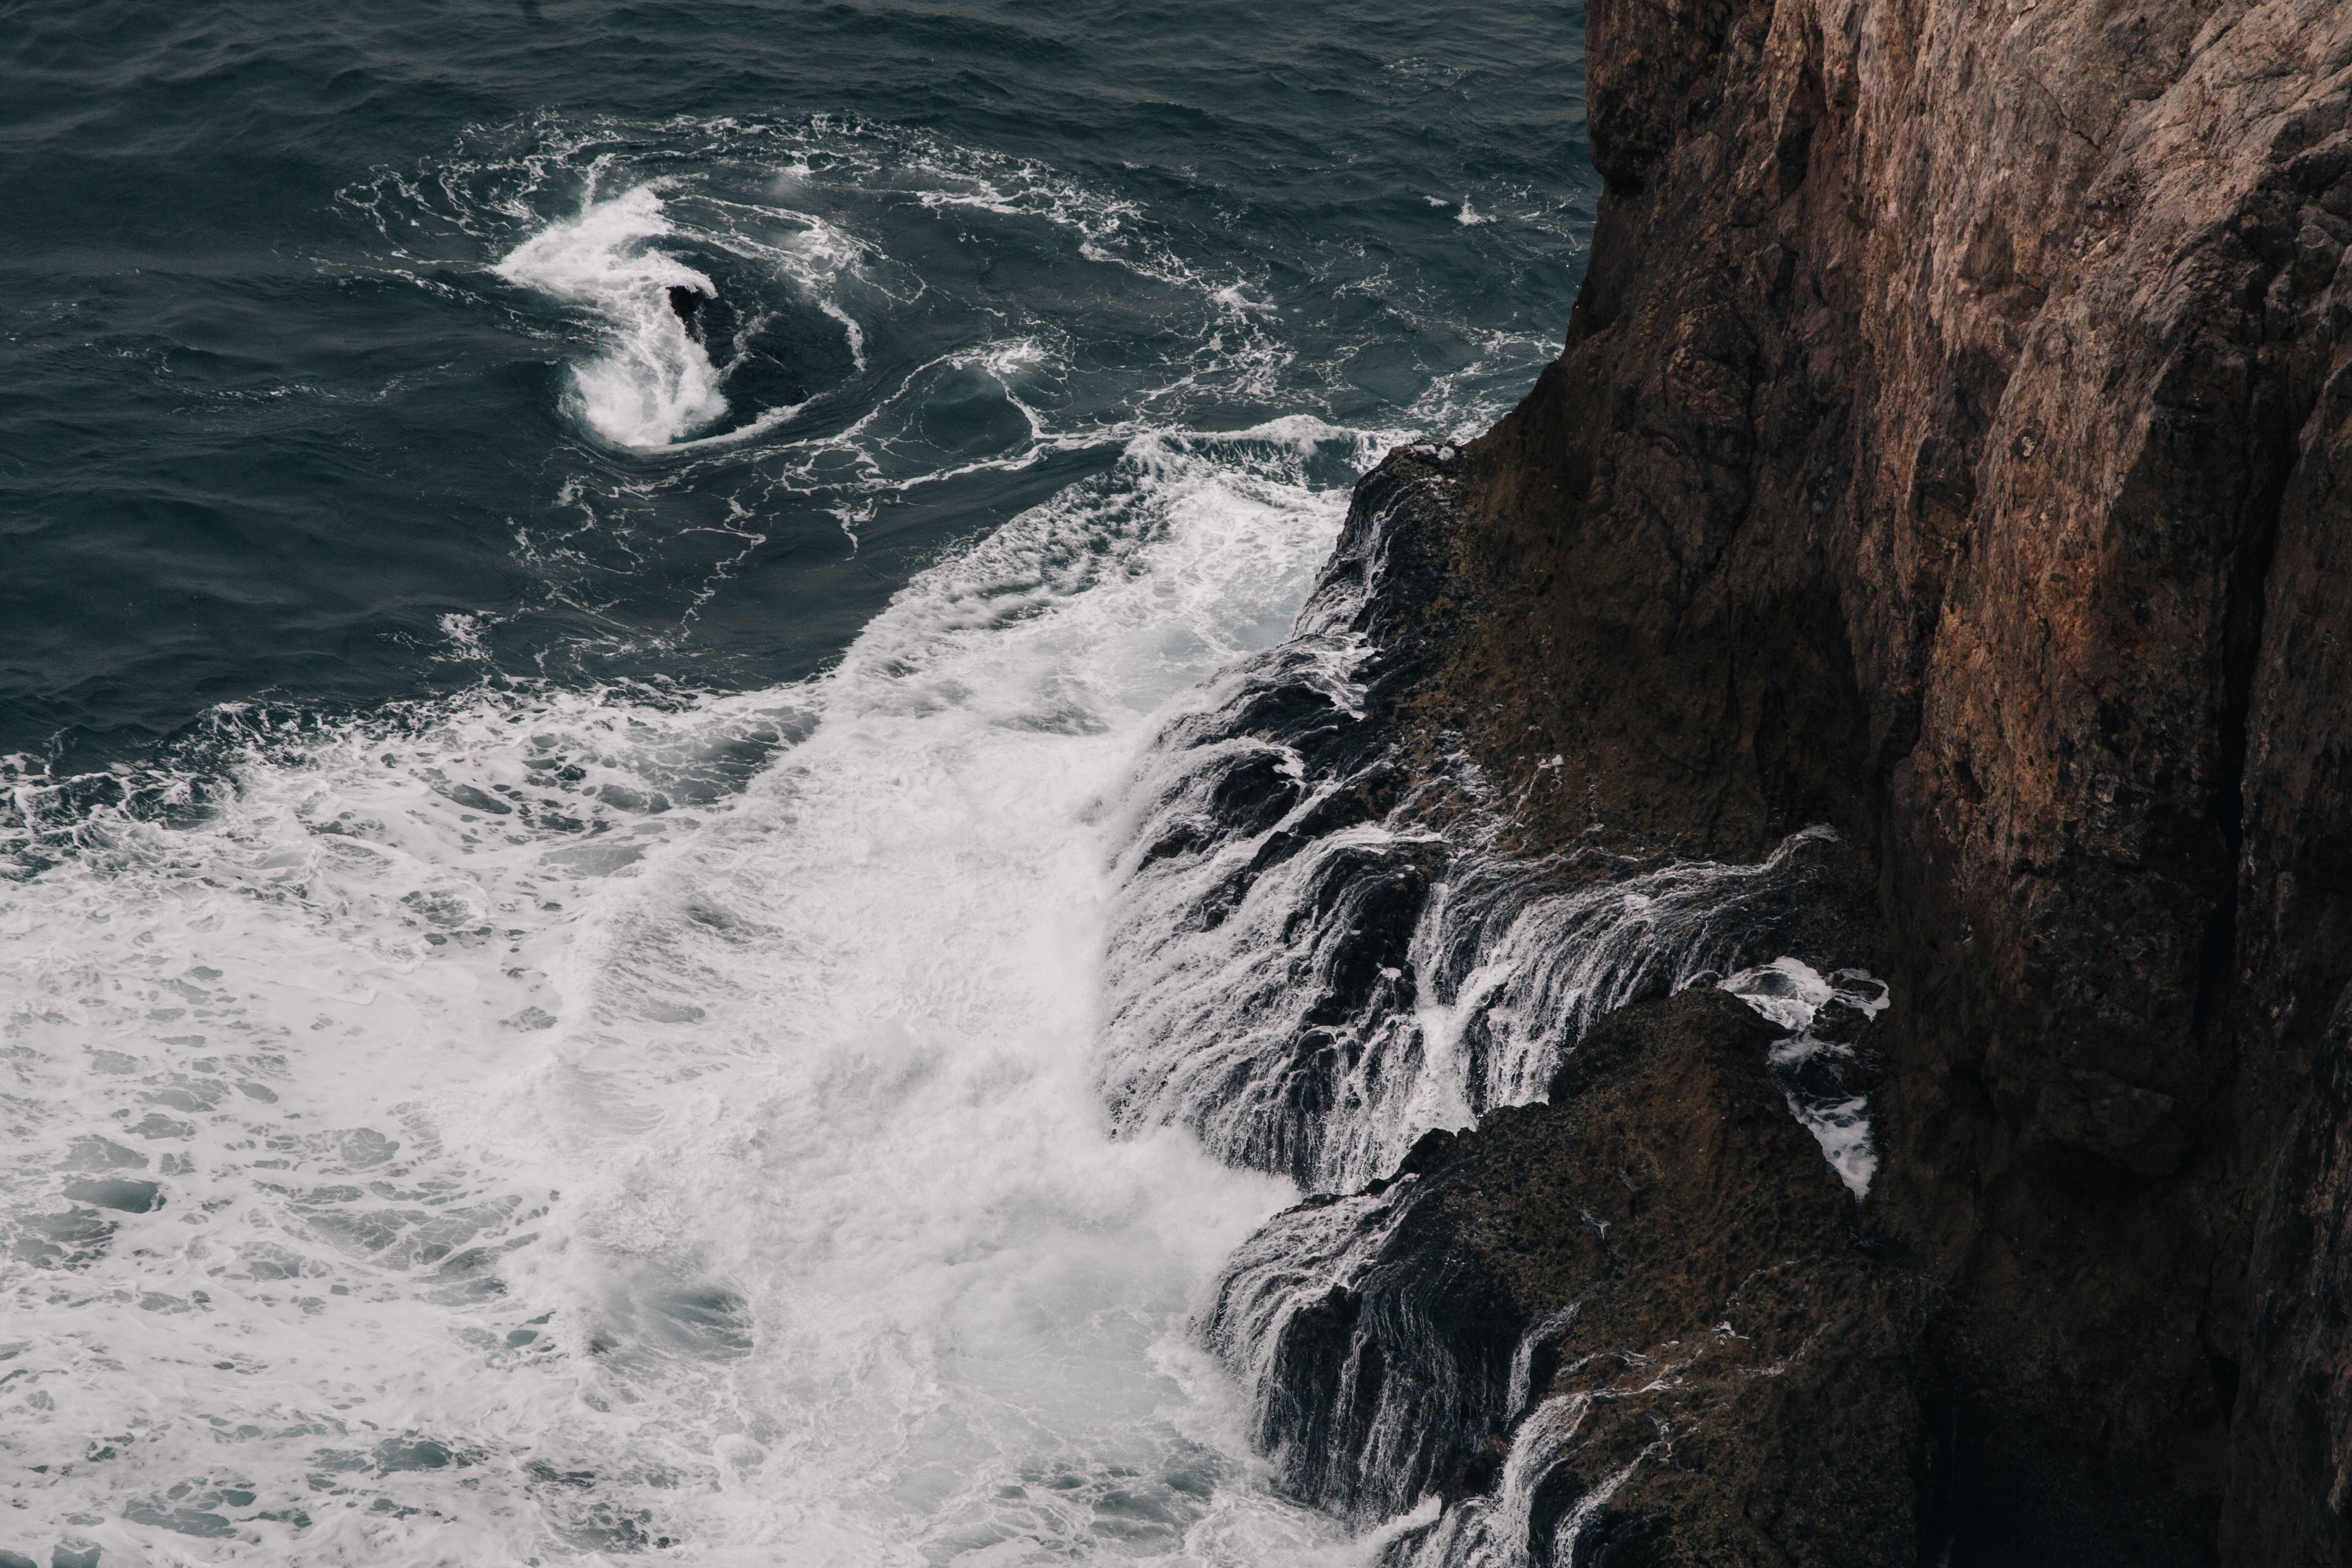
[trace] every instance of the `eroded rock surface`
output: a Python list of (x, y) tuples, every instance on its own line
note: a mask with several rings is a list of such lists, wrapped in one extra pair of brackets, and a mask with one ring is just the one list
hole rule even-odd
[[(1546, 1103), (1496, 1110), (1473, 1131), (1430, 1133), (1391, 1182), (1358, 1197), (1320, 1200), (1278, 1218), (1238, 1261), (1207, 1324), (1213, 1343), (1260, 1375), (1259, 1435), (1297, 1491), (1370, 1523), (1403, 1511), (1427, 1492), (1446, 1500), (1446, 1512), (1389, 1543), (1386, 1562), (1426, 1566), (1618, 1561), (1849, 1563), (1906, 1561), (1917, 1533), (1918, 1482), (1933, 1467), (1906, 1355), (1916, 1315), (1915, 1272), (1855, 1241), (1853, 1205), (1766, 1071), (1768, 1052), (1784, 1033), (1726, 992), (1701, 987), (1619, 1011), (1585, 1038)], [(1268, 1310), (1286, 1290), (1294, 1310)]]
[[(1520, 408), (1458, 459), (1439, 520), (1447, 636), (1383, 719), (1398, 755), (1449, 761), (1507, 805), (1507, 849), (1756, 860), (1805, 823), (1826, 822), (1871, 861), (1878, 935), (1865, 963), (1892, 986), (1876, 1103), (1882, 1169), (1853, 1219), (1909, 1280), (1900, 1308), (1858, 1317), (1803, 1296), (1881, 1368), (1850, 1428), (1822, 1427), (1811, 1405), (1748, 1403), (1722, 1464), (1664, 1468), (1610, 1563), (1782, 1561), (1699, 1521), (1718, 1506), (1754, 1524), (1823, 1476), (1909, 1504), (1843, 1562), (2168, 1565), (2352, 1562), (2352, 7), (2324, 0), (1590, 0), (1590, 130), (1608, 191), (1566, 350)], [(1608, 1331), (1618, 1351), (1688, 1337), (1727, 1289), (1695, 1251), (1677, 1286)], [(1493, 1152), (1413, 1179), (1446, 1190), (1449, 1248), (1533, 1166)], [(1587, 1109), (1490, 1113), (1475, 1146), (1510, 1150), (1564, 1115), (1617, 1137), (1651, 1112), (1627, 1099), (1623, 1122)], [(1475, 1465), (1432, 1449), (1424, 1467), (1466, 1520)], [(1830, 1508), (1771, 1541), (1846, 1541)], [(1817, 1270), (1884, 1272), (1835, 1249), (1822, 1219)], [(1701, 1225), (1675, 1245), (1747, 1257)]]

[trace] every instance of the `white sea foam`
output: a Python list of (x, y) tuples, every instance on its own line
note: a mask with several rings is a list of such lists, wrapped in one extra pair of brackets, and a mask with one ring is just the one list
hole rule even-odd
[(708, 276), (661, 250), (656, 242), (675, 233), (656, 188), (646, 184), (608, 200), (589, 202), (576, 218), (549, 226), (518, 246), (494, 268), (504, 279), (593, 313), (607, 337), (604, 352), (572, 369), (572, 399), (578, 417), (604, 438), (625, 447), (659, 447), (726, 416), (729, 405), (719, 385), (720, 372), (670, 306), (667, 289), (681, 286), (712, 296), (718, 289)]
[(1826, 977), (1803, 961), (1786, 956), (1726, 976), (1718, 984), (1790, 1033), (1770, 1051), (1770, 1062), (1781, 1080), (1791, 1111), (1820, 1143), (1826, 1160), (1857, 1199), (1865, 1196), (1879, 1163), (1865, 1095), (1806, 1093), (1794, 1087), (1805, 1065), (1821, 1058), (1853, 1058), (1852, 1047), (1822, 1038), (1814, 1030), (1820, 1013), (1833, 1001), (1872, 1019), (1891, 1004), (1887, 986), (1865, 971), (1846, 968)]
[(1128, 1560), (1246, 1564), (1339, 1560), (1332, 1527), (1270, 1495), (1241, 1447), (1242, 1397), (1181, 1340), (1185, 1308), (1234, 1246), (1292, 1194), (1287, 1184), (1224, 1168), (1181, 1134), (1111, 1141), (1089, 1079), (1107, 852), (1090, 828), (1159, 704), (1226, 658), (1279, 637), (1337, 528), (1340, 500), (1298, 479), (1328, 428), (1299, 420), (1235, 436), (1139, 438), (1111, 478), (1068, 492), (917, 579), (819, 682), (727, 699), (500, 691), (355, 722), (260, 733), (215, 815), (176, 828), (45, 802), (24, 784), (17, 813), (56, 864), (0, 889), (0, 991), (8, 997), (7, 1331), (0, 1351), (0, 1448), (13, 1479), (0, 1545), (88, 1540), (118, 1563), (464, 1563), (614, 1560), (667, 1540), (677, 1563), (840, 1564)]
[[(607, 442), (740, 463), (749, 448), (783, 461), (756, 489), (884, 491), (927, 468), (898, 419), (885, 417), (844, 435), (828, 416), (870, 413), (868, 372), (891, 373), (908, 323), (929, 344), (943, 311), (1046, 347), (1050, 374), (1076, 388), (1045, 442), (990, 465), (1028, 462), (1076, 444), (1118, 443), (1157, 427), (1212, 422), (1230, 405), (1318, 406), (1323, 386), (1349, 384), (1351, 356), (1378, 343), (1387, 326), (1350, 331), (1318, 361), (1301, 360), (1268, 280), (1274, 258), (1244, 252), (1212, 264), (1190, 254), (1129, 197), (1091, 186), (1045, 163), (951, 142), (929, 132), (817, 116), (788, 121), (684, 117), (643, 122), (545, 113), (467, 132), (457, 152), (414, 170), (381, 169), (338, 193), (339, 203), (378, 232), (387, 274), (446, 298), (486, 247), (512, 282), (582, 312), (602, 341), (571, 367), (573, 413)], [(806, 366), (808, 403), (763, 404), (729, 381), (743, 348), (712, 370), (725, 409), (703, 399), (703, 369), (682, 355), (692, 344), (655, 305), (657, 289), (738, 265), (722, 285), (740, 323), (778, 312), (820, 319), (840, 332), (845, 365)], [(1481, 332), (1381, 436), (1382, 444), (1431, 433), (1464, 438), (1485, 427), (1556, 348), (1549, 328)], [(943, 217), (1082, 262), (1049, 293), (1014, 299), (924, 278), (914, 263)], [(1406, 310), (1407, 280), (1381, 277), (1346, 286)], [(1414, 326), (1451, 330), (1444, 311), (1423, 311)]]

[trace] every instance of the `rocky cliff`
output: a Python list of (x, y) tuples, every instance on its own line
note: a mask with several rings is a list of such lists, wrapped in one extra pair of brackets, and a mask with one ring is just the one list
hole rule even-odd
[(1702, 986), (1617, 1011), (1586, 1037), (1541, 1104), (1496, 1110), (1471, 1132), (1430, 1132), (1391, 1179), (1354, 1196), (1315, 1201), (1277, 1219), (1237, 1258), (1204, 1325), (1210, 1340), (1265, 1388), (1256, 1435), (1293, 1488), (1369, 1525), (1405, 1513), (1424, 1495), (1443, 1503), (1385, 1542), (1383, 1563), (1439, 1568), (1537, 1562), (1908, 1563), (1918, 1532), (1923, 1420), (1907, 1359), (1919, 1315), (1910, 1272), (1853, 1244), (1852, 1199), (1789, 1110), (1765, 1064), (1778, 1029), (1724, 991)]
[[(1350, 626), (1378, 678), (1324, 701), (1347, 756), (1321, 763), (1229, 711), (1223, 739), (1284, 752), (1253, 813), (1193, 794), (1188, 838), (1159, 837), (1137, 863), (1318, 837), (1297, 802), (1351, 798), (1349, 859), (1265, 943), (1358, 943), (1360, 973), (1324, 967), (1323, 1012), (1275, 1027), (1253, 1159), (1316, 1179), (1318, 1128), (1451, 1061), (1479, 1131), (1444, 1161), (1426, 1145), (1319, 1243), (1329, 1293), (1250, 1319), (1244, 1297), (1288, 1219), (1236, 1264), (1210, 1333), (1260, 1380), (1265, 1437), (1304, 1494), (1373, 1514), (1426, 1495), (1444, 1506), (1390, 1547), (1434, 1561), (2257, 1564), (2352, 1562), (2352, 8), (2336, 0), (1589, 0), (1591, 136), (1608, 190), (1565, 351), (1513, 415), (1464, 451), (1402, 451), (1364, 487), (1340, 565), (1364, 581)], [(1653, 1000), (1835, 927), (1815, 944), (1883, 979), (1892, 999), (1867, 1053), (1874, 1177), (1858, 1203), (1841, 1194), (1792, 1121), (1753, 1125), (1770, 1046), (1728, 1038), (1720, 1012), (1641, 1015), (1668, 1079), (1624, 1064), (1531, 1111), (1507, 1111), (1607, 1008)], [(1809, 824), (1833, 830), (1850, 893), (1748, 941), (1735, 910), (1668, 932), (1544, 1015), (1535, 995), (1460, 1024), (1502, 948), (1442, 909), (1469, 852), (1529, 869), (1511, 908), (1555, 908), (1694, 866), (1762, 868)], [(1776, 1267), (1789, 1281), (1744, 1372), (1708, 1341), (1739, 1280)], [(1672, 1343), (1694, 1363), (1637, 1423), (1624, 1368)], [(1372, 1441), (1382, 1399), (1446, 1427), (1428, 1442)], [(1386, 876), (1388, 914), (1359, 921), (1348, 889)], [(1756, 1393), (1807, 1345), (1814, 1371)], [(1496, 1042), (1550, 1027), (1556, 1053)], [(1653, 1188), (1681, 1220), (1634, 1219)]]

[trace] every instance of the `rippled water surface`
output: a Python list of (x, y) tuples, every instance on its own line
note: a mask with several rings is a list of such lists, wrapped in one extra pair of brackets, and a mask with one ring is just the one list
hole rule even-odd
[(0, 1105), (0, 1563), (1351, 1563), (1365, 1547), (1276, 1495), (1241, 1441), (1243, 1399), (1184, 1331), (1223, 1258), (1295, 1189), (1216, 1163), (1184, 1131), (1114, 1141), (1097, 1092), (1107, 828), (1156, 714), (1223, 664), (1286, 633), (1363, 468), (1393, 440), (1474, 432), (1521, 394), (1564, 328), (1595, 189), (1583, 146), (1578, 6), (607, 5), (527, 0), (367, 9), (100, 5), (0, 10), (0, 1027), (8, 1076)]

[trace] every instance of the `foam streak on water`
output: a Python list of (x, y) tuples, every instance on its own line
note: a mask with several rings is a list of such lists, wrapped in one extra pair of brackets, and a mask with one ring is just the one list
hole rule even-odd
[(1092, 826), (1162, 702), (1214, 667), (1281, 637), (1338, 525), (1339, 499), (1300, 480), (1310, 459), (1362, 458), (1352, 437), (1299, 419), (1231, 437), (1139, 439), (1108, 480), (1074, 489), (917, 579), (824, 679), (730, 700), (499, 691), (254, 742), (215, 813), (177, 828), (102, 810), (49, 825), (46, 872), (0, 887), (0, 984), (7, 1009), (7, 1325), (0, 1351), (0, 1448), (14, 1477), (6, 1542), (94, 1542), (117, 1563), (456, 1563), (614, 1560), (652, 1546), (686, 1563), (1311, 1563), (1335, 1548), (1329, 1526), (1272, 1497), (1244, 1447), (1240, 1397), (1183, 1341), (1184, 1311), (1229, 1251), (1294, 1194), (1287, 1183), (1224, 1167), (1181, 1133), (1112, 1141), (1084, 1058), (1095, 1031), (1106, 852)]
[(670, 305), (668, 289), (681, 287), (711, 296), (717, 287), (708, 276), (660, 250), (655, 242), (673, 233), (656, 189), (644, 184), (609, 200), (592, 201), (575, 219), (549, 226), (520, 245), (495, 268), (499, 277), (590, 312), (609, 337), (606, 352), (572, 371), (575, 415), (599, 435), (621, 447), (651, 447), (667, 445), (725, 416), (729, 405), (719, 385), (720, 372)]

